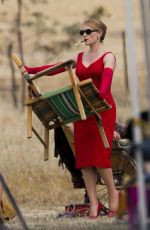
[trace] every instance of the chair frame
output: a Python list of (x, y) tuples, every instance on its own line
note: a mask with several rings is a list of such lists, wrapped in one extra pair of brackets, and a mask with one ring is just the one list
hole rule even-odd
[[(75, 97), (79, 111), (81, 119), (84, 120), (86, 119), (86, 115), (84, 109), (84, 107), (82, 103), (82, 99), (86, 102), (88, 106), (95, 116), (99, 131), (102, 138), (104, 144), (106, 148), (109, 148), (109, 144), (103, 127), (102, 124), (101, 117), (99, 112), (92, 104), (88, 99), (82, 90), (80, 86), (87, 83), (93, 80), (89, 79), (88, 80), (81, 82), (77, 83), (76, 77), (74, 75), (72, 69), (74, 62), (73, 60), (69, 60), (60, 64), (54, 66), (40, 72), (39, 72), (33, 76), (30, 76), (27, 72), (24, 66), (16, 54), (13, 54), (12, 57), (13, 61), (14, 61), (21, 72), (22, 75), (26, 80), (28, 84), (28, 92), (26, 106), (27, 104), (27, 138), (31, 138), (32, 136), (32, 132), (35, 134), (44, 147), (44, 160), (48, 160), (49, 150), (49, 130), (56, 127), (64, 125), (63, 122), (60, 121), (58, 117), (56, 117), (56, 122), (54, 125), (44, 124), (44, 139), (42, 138), (41, 137), (33, 126), (32, 121), (32, 105), (37, 102), (41, 100), (43, 100), (42, 95), (42, 94), (39, 88), (35, 85), (34, 80), (39, 78), (63, 67), (65, 67), (68, 71), (71, 83), (71, 84)], [(111, 106), (104, 100), (103, 100), (105, 104), (106, 104), (108, 108), (107, 109), (111, 109)], [(100, 111), (105, 111), (106, 109), (103, 110)]]

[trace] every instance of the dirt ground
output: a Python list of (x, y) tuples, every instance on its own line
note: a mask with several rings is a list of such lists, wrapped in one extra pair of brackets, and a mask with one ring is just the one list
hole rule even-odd
[[(109, 230), (109, 229), (113, 230), (125, 230), (129, 229), (129, 227), (126, 221), (121, 220), (116, 220), (115, 218), (109, 219), (105, 216), (101, 217), (100, 215), (97, 220), (89, 220), (88, 217), (82, 217), (62, 218), (58, 218), (58, 213), (63, 211), (63, 207), (55, 207), (48, 210), (41, 209), (33, 210), (21, 210), (27, 225), (30, 230), (52, 230), (50, 229), (57, 230), (62, 230), (60, 229), (66, 230), (70, 230), (68, 229), (75, 230), (79, 229), (81, 230), (86, 229), (90, 229), (97, 230), (95, 229), (102, 230), (100, 229), (106, 230), (104, 229)], [(18, 217), (16, 217), (16, 218), (12, 220), (5, 224), (3, 228), (0, 228), (2, 230), (19, 230), (24, 229), (19, 221)]]

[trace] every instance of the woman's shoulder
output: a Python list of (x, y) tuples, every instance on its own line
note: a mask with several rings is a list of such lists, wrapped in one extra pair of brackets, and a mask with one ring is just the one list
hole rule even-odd
[(83, 50), (82, 52), (80, 52), (76, 55), (78, 56), (82, 56), (84, 54)]
[(77, 63), (77, 61), (80, 57), (81, 59), (84, 52), (80, 52), (78, 53), (74, 56), (74, 58), (76, 61)]
[(105, 51), (103, 55), (103, 59), (105, 57), (113, 57), (114, 59), (115, 55), (112, 51)]
[(105, 53), (103, 59), (104, 66), (107, 67), (111, 67), (114, 71), (116, 64), (116, 58), (114, 54), (112, 53), (114, 52), (108, 51), (106, 52)]
[(71, 56), (70, 59), (74, 61), (75, 63), (76, 64), (79, 58), (83, 58), (82, 57), (83, 52), (78, 52), (80, 53), (76, 53)]
[(114, 61), (116, 62), (116, 58), (114, 53), (111, 51), (106, 51), (103, 55), (103, 60), (104, 62), (108, 60), (109, 62), (109, 60)]

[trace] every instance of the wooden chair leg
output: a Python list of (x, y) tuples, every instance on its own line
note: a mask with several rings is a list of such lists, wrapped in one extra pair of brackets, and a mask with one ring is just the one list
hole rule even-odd
[(32, 105), (31, 105), (27, 107), (27, 138), (32, 138)]
[(103, 127), (101, 123), (97, 117), (96, 118), (96, 119), (99, 131), (101, 135), (105, 148), (109, 148), (110, 146), (107, 138)]
[(78, 107), (80, 114), (82, 120), (85, 120), (86, 118), (86, 116), (82, 102), (78, 89), (77, 84), (77, 82), (74, 75), (73, 76), (73, 72), (71, 66), (69, 66), (69, 70), (68, 68), (70, 80), (73, 88), (74, 93)]
[(45, 144), (44, 149), (44, 161), (47, 161), (49, 158), (49, 127), (44, 127), (44, 140)]
[(70, 123), (66, 125), (61, 126), (63, 127), (62, 128), (64, 132), (70, 146), (75, 157), (75, 153), (74, 138), (74, 130), (73, 123)]
[[(27, 138), (31, 138), (32, 136), (32, 105), (29, 105), (27, 108)], [(31, 100), (32, 99), (31, 94), (31, 90), (29, 86), (28, 89), (28, 100)]]
[(100, 133), (104, 144), (105, 148), (109, 148), (110, 147), (109, 145), (109, 141), (108, 143), (107, 137), (104, 130), (101, 119), (100, 115), (96, 110), (92, 104), (92, 103), (89, 102), (89, 101), (80, 88), (79, 87), (79, 91), (80, 93), (83, 97), (86, 102), (93, 112), (96, 118), (96, 120), (98, 127)]

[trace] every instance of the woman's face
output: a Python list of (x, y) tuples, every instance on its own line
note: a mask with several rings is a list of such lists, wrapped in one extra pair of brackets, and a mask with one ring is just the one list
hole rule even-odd
[(100, 41), (100, 31), (92, 28), (92, 27), (87, 25), (83, 25), (80, 30), (80, 34), (83, 38), (85, 45), (91, 45), (98, 41), (99, 43)]

